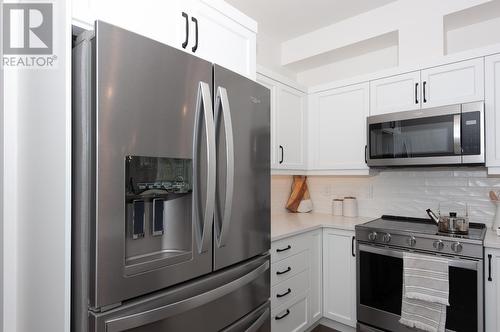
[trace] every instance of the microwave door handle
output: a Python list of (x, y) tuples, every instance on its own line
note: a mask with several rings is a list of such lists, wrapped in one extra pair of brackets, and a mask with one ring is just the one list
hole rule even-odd
[[(226, 145), (226, 177), (225, 200), (217, 243), (218, 247), (223, 247), (226, 243), (230, 225), (233, 199), (234, 185), (234, 140), (231, 117), (231, 112), (226, 88), (222, 87), (218, 87), (217, 92), (215, 111), (216, 123), (218, 126), (220, 122), (218, 118), (221, 112), (224, 126)], [(216, 223), (216, 227), (218, 227), (219, 223)]]
[(461, 139), (461, 114), (455, 114), (453, 117), (453, 134), (454, 152), (457, 156), (462, 154)]
[[(208, 233), (211, 229), (214, 212), (216, 183), (215, 134), (215, 128), (213, 116), (213, 111), (209, 85), (204, 82), (199, 82), (196, 107), (196, 116), (194, 144), (194, 161), (195, 169), (199, 168), (198, 161), (198, 146), (201, 142), (198, 134), (199, 123), (202, 119), (201, 112), (203, 112), (203, 119), (205, 127), (205, 137), (207, 144), (207, 160), (206, 197), (205, 208), (201, 215), (203, 219), (201, 223), (196, 222), (199, 240), (198, 247), (200, 253), (207, 251), (211, 243), (211, 237)], [(197, 192), (199, 189), (197, 184), (199, 180), (197, 176), (193, 175), (194, 183), (195, 195), (200, 195)], [(201, 206), (195, 198), (196, 218), (200, 215)]]

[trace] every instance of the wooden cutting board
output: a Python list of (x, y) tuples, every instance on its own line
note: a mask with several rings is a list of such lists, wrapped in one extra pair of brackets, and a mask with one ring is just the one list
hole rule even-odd
[(306, 181), (307, 177), (305, 176), (293, 176), (293, 180), (291, 193), (286, 205), (286, 208), (291, 212), (297, 212), (299, 206), (301, 201), (305, 199), (309, 199), (310, 195), (308, 190)]

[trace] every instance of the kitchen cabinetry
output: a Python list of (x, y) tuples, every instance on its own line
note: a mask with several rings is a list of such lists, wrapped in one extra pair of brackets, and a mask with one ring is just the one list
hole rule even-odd
[(370, 86), (371, 101), (370, 106), (370, 114), (372, 115), (426, 108), (484, 100), (484, 65), (483, 58), (478, 58), (435, 67), (371, 81)]
[(484, 100), (484, 62), (483, 58), (479, 58), (426, 69), (421, 71), (422, 91), (422, 108), (427, 108)]
[(271, 308), (272, 330), (276, 332), (304, 331), (321, 318), (322, 298), (322, 276), (321, 272), (322, 266), (322, 230), (317, 230), (273, 242), (271, 246)]
[(311, 169), (322, 171), (330, 171), (333, 175), (337, 171), (341, 174), (351, 174), (355, 175), (368, 174), (368, 168), (365, 162), (366, 130), (366, 118), (369, 114), (369, 82), (353, 85), (314, 94), (310, 96), (309, 106), (310, 112), (310, 137)]
[(83, 29), (93, 29), (93, 21), (99, 19), (137, 33), (218, 64), (254, 80), (256, 72), (256, 23), (229, 5), (222, 1), (184, 0), (160, 1), (146, 0), (139, 2), (135, 2), (119, 0), (73, 0), (72, 5), (73, 24)]
[(500, 54), (485, 57), (485, 99), (486, 137), (486, 165), (490, 174), (500, 174)]
[(347, 231), (331, 229), (323, 229), (323, 316), (332, 320), (354, 327), (356, 326), (356, 268), (354, 231)]
[(485, 248), (485, 274), (484, 278), (485, 290), (485, 332), (496, 332), (500, 330), (500, 316), (498, 310), (500, 303), (500, 249), (495, 249)]
[(420, 108), (421, 102), (420, 75), (420, 71), (417, 71), (376, 80), (370, 82), (370, 115), (376, 115), (411, 110)]
[(306, 166), (305, 144), (306, 140), (306, 94), (297, 89), (265, 75), (259, 74), (257, 80), (262, 84), (271, 90), (271, 168), (275, 170), (304, 170)]

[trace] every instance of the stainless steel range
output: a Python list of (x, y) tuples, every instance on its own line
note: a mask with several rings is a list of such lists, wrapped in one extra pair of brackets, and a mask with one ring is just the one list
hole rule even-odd
[(400, 324), (403, 275), (403, 253), (411, 251), (423, 254), (445, 256), (450, 259), (449, 269), (450, 305), (447, 309), (446, 331), (483, 331), (484, 322), (483, 313), (483, 242), (486, 231), (485, 224), (470, 223), (468, 235), (439, 233), (437, 225), (431, 220), (396, 216), (383, 216), (376, 220), (357, 226), (355, 230), (357, 242), (357, 313), (358, 327), (360, 331), (416, 331)]

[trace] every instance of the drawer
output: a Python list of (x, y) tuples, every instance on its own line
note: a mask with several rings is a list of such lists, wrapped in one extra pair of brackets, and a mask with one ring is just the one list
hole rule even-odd
[(273, 286), (296, 275), (301, 272), (308, 268), (308, 249), (298, 254), (274, 263), (271, 263), (271, 285)]
[(300, 298), (292, 303), (289, 307), (280, 308), (280, 310), (272, 313), (271, 321), (271, 330), (274, 332), (292, 332), (301, 330), (306, 327), (308, 323), (307, 316), (307, 299), (306, 297)]
[(285, 305), (293, 299), (298, 297), (305, 296), (309, 285), (309, 277), (308, 270), (306, 270), (274, 286), (271, 290), (271, 308), (274, 309)]
[(298, 253), (307, 249), (308, 247), (308, 237), (306, 233), (302, 235), (296, 236), (284, 239), (274, 242), (272, 242), (271, 247), (271, 262), (279, 261), (283, 259), (294, 255)]

